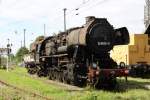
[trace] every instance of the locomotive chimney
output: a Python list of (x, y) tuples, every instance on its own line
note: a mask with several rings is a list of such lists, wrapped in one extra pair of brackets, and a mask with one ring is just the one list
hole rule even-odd
[(95, 19), (95, 16), (87, 16), (86, 19), (86, 23), (87, 23)]

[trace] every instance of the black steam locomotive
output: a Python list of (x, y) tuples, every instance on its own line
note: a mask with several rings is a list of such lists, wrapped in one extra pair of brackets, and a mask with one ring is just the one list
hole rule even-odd
[(40, 76), (47, 76), (52, 80), (58, 80), (62, 82), (79, 86), (83, 86), (87, 84), (88, 83), (98, 87), (103, 86), (101, 87), (114, 86), (116, 83), (116, 77), (121, 76), (125, 76), (129, 73), (126, 69), (122, 68), (118, 68), (116, 62), (112, 59), (111, 59), (109, 55), (109, 51), (112, 50), (113, 46), (116, 45), (124, 45), (129, 43), (129, 35), (128, 31), (125, 27), (117, 29), (114, 29), (112, 25), (104, 18), (96, 18), (92, 16), (86, 18), (86, 24), (81, 27), (78, 27), (72, 28), (64, 32), (62, 32), (54, 36), (50, 36), (46, 38), (45, 38), (41, 41), (32, 43), (31, 48), (31, 53), (30, 53), (34, 59), (34, 61), (27, 63), (27, 68), (29, 73), (36, 73)]

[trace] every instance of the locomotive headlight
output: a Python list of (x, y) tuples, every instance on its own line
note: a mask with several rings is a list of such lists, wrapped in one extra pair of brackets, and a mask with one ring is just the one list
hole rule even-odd
[(42, 61), (45, 61), (45, 58), (42, 58)]
[(93, 63), (92, 66), (93, 68), (97, 68), (97, 64), (95, 63)]

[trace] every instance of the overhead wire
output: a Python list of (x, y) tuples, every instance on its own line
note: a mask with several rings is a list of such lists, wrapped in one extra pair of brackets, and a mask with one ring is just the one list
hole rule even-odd
[(96, 4), (91, 5), (84, 9), (82, 11), (82, 8), (80, 12), (79, 10), (77, 14), (78, 15), (82, 12), (86, 12), (90, 10), (88, 9), (92, 10), (91, 9), (99, 5), (107, 2), (111, 0), (101, 0), (101, 1), (94, 3)]
[[(94, 1), (96, 0), (88, 0), (86, 1), (85, 1), (72, 9), (67, 11), (66, 14), (67, 18), (68, 16), (69, 15), (83, 7), (88, 5), (89, 3), (89, 2)], [(62, 20), (64, 18), (60, 18), (64, 16), (63, 13), (62, 14), (54, 18), (50, 21), (51, 23), (57, 20), (60, 19)], [(90, 3), (90, 4), (91, 4), (92, 3)], [(55, 23), (53, 23), (53, 24), (54, 24)], [(56, 23), (55, 24), (56, 26)]]
[[(106, 1), (109, 1), (109, 0), (100, 0), (100, 1), (99, 0), (88, 0), (78, 5), (79, 5), (72, 9), (67, 12), (66, 12), (66, 15), (67, 17), (69, 16), (69, 17), (71, 17), (71, 18), (74, 17), (74, 15), (79, 15), (79, 13), (80, 13), (84, 11), (84, 12), (87, 12), (85, 10), (79, 11), (81, 9), (86, 7), (88, 7), (87, 9), (89, 9), (92, 8), (102, 3), (105, 3)], [(62, 15), (57, 16), (56, 18), (52, 19), (52, 21), (49, 22), (52, 22), (58, 19), (58, 18), (61, 19), (61, 17), (63, 17), (63, 12)], [(95, 1), (99, 1), (99, 2), (96, 2), (96, 4), (95, 4)], [(63, 18), (62, 18), (63, 21)], [(55, 25), (56, 25), (56, 22)], [(89, 7), (89, 6), (91, 6)], [(74, 13), (76, 13), (74, 14)], [(78, 11), (79, 11), (79, 12)], [(72, 15), (71, 14), (72, 14)], [(70, 16), (71, 15), (71, 16)], [(54, 23), (53, 23), (54, 24)]]
[(78, 10), (82, 7), (83, 7), (89, 3), (91, 1), (95, 1), (93, 0), (89, 0), (85, 1), (74, 8), (67, 13), (69, 14), (74, 11)]
[[(85, 6), (83, 5), (86, 5), (88, 2), (93, 1), (95, 0), (88, 0), (80, 4), (74, 8), (66, 12), (66, 15), (68, 15), (75, 11), (76, 11), (80, 8)], [(55, 20), (63, 16), (63, 14), (62, 14), (57, 17), (52, 20)]]

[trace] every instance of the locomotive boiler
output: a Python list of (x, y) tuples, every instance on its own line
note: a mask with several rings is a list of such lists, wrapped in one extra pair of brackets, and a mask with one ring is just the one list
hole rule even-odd
[(96, 18), (93, 16), (88, 16), (90, 17), (86, 17), (86, 22), (82, 27), (78, 27), (72, 28), (64, 32), (60, 32), (59, 34), (45, 38), (43, 41), (38, 44), (35, 45), (37, 45), (35, 51), (37, 51), (31, 54), (33, 54), (38, 67), (35, 67), (39, 70), (37, 70), (37, 74), (40, 76), (47, 76), (52, 80), (58, 80), (62, 82), (79, 86), (83, 86), (87, 84), (88, 83), (93, 85), (97, 87), (101, 86), (104, 87), (111, 86), (111, 87), (115, 86), (116, 82), (116, 77), (121, 76), (126, 76), (127, 74), (127, 70), (123, 68), (124, 69), (117, 68), (117, 64), (116, 63), (110, 56), (109, 51), (112, 50), (114, 45), (124, 45), (129, 43), (129, 34), (127, 28), (123, 27), (118, 29), (114, 29), (112, 25), (104, 18)]

